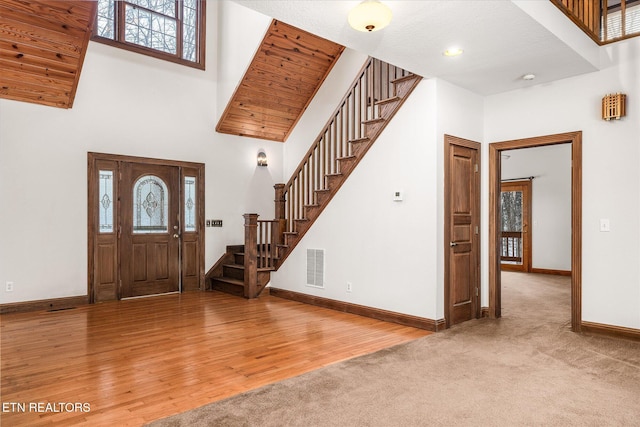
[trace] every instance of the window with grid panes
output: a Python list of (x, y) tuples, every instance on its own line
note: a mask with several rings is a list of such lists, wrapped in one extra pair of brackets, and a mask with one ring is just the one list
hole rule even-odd
[(93, 40), (190, 66), (204, 69), (205, 0), (98, 0), (98, 8), (94, 30)]

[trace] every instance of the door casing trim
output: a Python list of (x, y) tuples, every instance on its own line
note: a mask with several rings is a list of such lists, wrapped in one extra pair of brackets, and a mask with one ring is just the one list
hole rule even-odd
[(571, 327), (574, 332), (581, 332), (582, 317), (582, 175), (582, 131), (572, 132), (497, 142), (489, 144), (489, 306), (488, 312), (491, 318), (501, 318), (501, 298), (500, 257), (498, 252), (500, 240), (499, 226), (500, 220), (501, 152), (507, 150), (527, 148), (570, 143), (572, 160), (571, 220), (572, 228), (571, 261), (572, 268), (571, 281)]

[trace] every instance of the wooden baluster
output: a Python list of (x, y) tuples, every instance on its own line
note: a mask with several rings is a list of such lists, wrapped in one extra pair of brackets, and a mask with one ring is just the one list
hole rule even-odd
[(374, 60), (373, 66), (371, 68), (371, 74), (369, 84), (370, 107), (370, 111), (367, 117), (371, 119), (376, 119), (375, 109), (374, 109), (376, 94), (376, 90), (375, 86), (376, 82), (376, 68), (379, 63), (377, 60)]
[(345, 142), (346, 146), (346, 155), (351, 155), (350, 148), (348, 142), (350, 139), (350, 129), (351, 123), (350, 119), (351, 111), (350, 104), (351, 106), (351, 101), (353, 94), (353, 89), (348, 97), (347, 96), (346, 105), (345, 120), (346, 138)]
[(332, 156), (333, 160), (333, 171), (337, 173), (338, 171), (338, 139), (336, 133), (338, 130), (338, 123), (335, 119), (333, 122), (333, 138), (332, 136), (333, 142), (333, 152)]
[(279, 183), (274, 185), (275, 193), (275, 219), (278, 224), (277, 233), (272, 236), (272, 241), (275, 245), (284, 243), (284, 237), (283, 233), (286, 228), (286, 205), (284, 189), (286, 184)]
[(266, 245), (268, 241), (267, 239), (268, 223), (266, 222), (262, 222), (260, 227), (261, 229), (260, 255), (259, 260), (260, 260), (259, 267), (264, 268), (267, 260)]
[[(308, 204), (308, 193), (309, 195), (308, 188), (308, 162), (304, 165), (303, 172), (303, 202), (303, 207)], [(304, 210), (303, 213), (304, 215)]]
[(385, 98), (390, 98), (391, 90), (390, 85), (391, 77), (391, 68), (390, 64), (387, 64), (386, 71), (386, 78), (385, 82), (386, 94)]
[(327, 168), (328, 174), (334, 173), (333, 172), (332, 168), (331, 153), (331, 127), (330, 125), (327, 129), (327, 141), (325, 147), (325, 160), (327, 164)]
[(349, 112), (350, 119), (351, 125), (351, 138), (356, 140), (357, 136), (356, 126), (357, 122), (357, 89), (360, 85), (356, 85), (352, 92), (351, 102), (352, 106)]
[(331, 173), (330, 169), (329, 156), (328, 151), (329, 153), (329, 144), (327, 139), (327, 135), (329, 132), (328, 128), (324, 136), (324, 151), (323, 155), (324, 161), (324, 166), (325, 174), (329, 174)]
[(244, 275), (244, 296), (247, 298), (256, 298), (258, 289), (257, 282), (257, 224), (258, 214), (244, 214), (245, 222)]
[(338, 156), (340, 157), (344, 157), (344, 111), (345, 107), (344, 102), (340, 109), (339, 116), (340, 130), (339, 134), (339, 138), (338, 142), (339, 150)]
[(357, 104), (356, 132), (355, 138), (357, 139), (361, 137), (361, 132), (362, 110), (362, 102), (363, 92), (362, 88), (365, 74), (364, 73), (360, 80), (357, 88), (358, 96), (357, 100), (358, 106)]
[(303, 169), (301, 169), (299, 175), (298, 182), (299, 180), (298, 193), (298, 208), (297, 217), (298, 219), (303, 218), (304, 194), (304, 180)]
[(269, 248), (269, 268), (275, 268), (275, 256), (276, 240), (279, 235), (279, 221), (277, 220), (271, 223), (270, 231)]
[(293, 231), (294, 224), (293, 219), (294, 219), (293, 208), (293, 196), (294, 198), (293, 191), (293, 183), (289, 189), (287, 200), (288, 206), (289, 212), (288, 210), (287, 227), (288, 231)]

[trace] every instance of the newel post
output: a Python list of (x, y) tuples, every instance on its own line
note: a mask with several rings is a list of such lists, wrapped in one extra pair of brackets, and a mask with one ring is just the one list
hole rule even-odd
[(285, 188), (285, 184), (282, 183), (274, 185), (275, 193), (275, 219), (278, 220), (278, 233), (276, 239), (276, 244), (284, 244), (284, 233), (286, 229), (286, 219)]
[(257, 273), (257, 234), (258, 214), (244, 214), (245, 222), (244, 262), (244, 294), (245, 298), (253, 298), (257, 297), (258, 282)]

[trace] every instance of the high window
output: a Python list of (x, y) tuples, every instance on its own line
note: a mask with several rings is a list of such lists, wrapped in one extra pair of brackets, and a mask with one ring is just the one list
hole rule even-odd
[(205, 0), (99, 0), (94, 33), (92, 40), (101, 42), (159, 58), (198, 68), (204, 69)]

